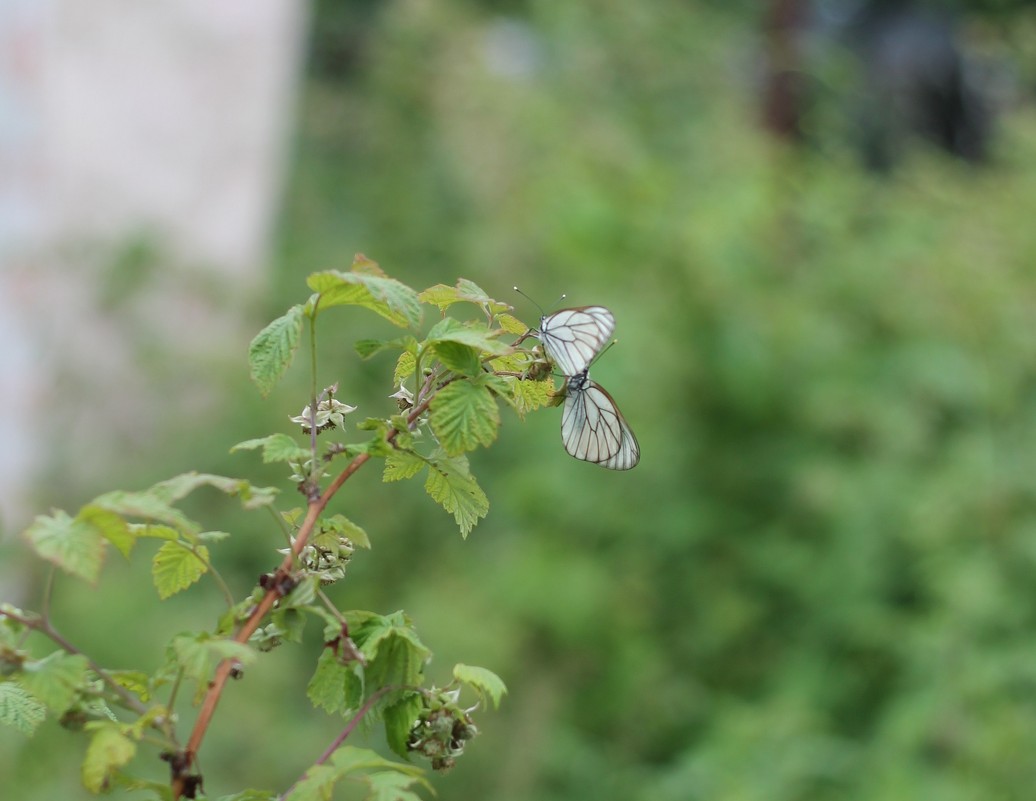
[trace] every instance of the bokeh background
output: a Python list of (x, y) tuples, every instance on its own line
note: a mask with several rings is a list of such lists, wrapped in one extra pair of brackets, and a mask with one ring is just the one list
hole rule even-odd
[[(247, 384), (244, 345), (266, 321), (305, 296), (306, 274), (348, 264), (359, 250), (416, 288), (467, 276), (533, 322), (539, 313), (510, 289), (515, 283), (547, 306), (557, 297), (613, 309), (619, 342), (593, 370), (622, 406), (643, 447), (641, 465), (621, 475), (569, 459), (560, 448), (558, 410), (506, 422), (494, 447), (471, 457), (492, 509), (466, 541), (417, 485), (381, 485), (376, 471), (358, 473), (337, 503), (374, 541), (333, 595), (345, 607), (408, 611), (436, 656), (428, 675), (445, 681), (455, 660), (487, 666), (505, 678), (511, 693), (453, 772), (434, 780), (441, 799), (723, 801), (1029, 800), (1036, 785), (1036, 485), (1036, 11), (1020, 0), (949, 3), (485, 0), (316, 1), (266, 46), (279, 99), (257, 159), (272, 177), (258, 186), (256, 248), (246, 260), (182, 250), (191, 229), (104, 230), (103, 246), (82, 233), (10, 263), (23, 288), (64, 284), (70, 262), (84, 288), (76, 307), (101, 333), (75, 335), (79, 348), (49, 345), (43, 397), (57, 396), (31, 441), (31, 491), (18, 509), (72, 508), (110, 487), (136, 488), (188, 469), (244, 475), (291, 490), (279, 473), (228, 447), (278, 429), (306, 402), (302, 369), (266, 402)], [(310, 649), (284, 648), (265, 658), (225, 695), (202, 755), (209, 793), (288, 785), (342, 726), (311, 710), (304, 694), (320, 632), (310, 631)], [(139, 552), (129, 567), (113, 557), (97, 590), (59, 580), (53, 608), (58, 626), (106, 665), (156, 667), (171, 634), (215, 620), (220, 600), (213, 586), (159, 604)], [(10, 798), (80, 798), (77, 760), (85, 742), (49, 723), (32, 742), (0, 732), (0, 774)], [(340, 315), (323, 331), (321, 380), (369, 415), (391, 412), (391, 360), (358, 361), (350, 343), (390, 329), (363, 310)], [(205, 495), (192, 511), (234, 536), (217, 549), (239, 594), (273, 563), (280, 540), (268, 522)], [(25, 520), (14, 514), (2, 539), (4, 596), (34, 606), (43, 574), (16, 537)], [(60, 308), (20, 304), (45, 332)], [(219, 115), (174, 137), (218, 138)], [(220, 230), (218, 203), (201, 216)], [(207, 187), (236, 177), (207, 171)]]

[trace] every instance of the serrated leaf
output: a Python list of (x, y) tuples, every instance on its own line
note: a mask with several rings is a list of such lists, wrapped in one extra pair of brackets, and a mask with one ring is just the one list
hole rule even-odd
[(46, 717), (46, 708), (41, 702), (24, 689), (12, 682), (0, 682), (0, 724), (9, 726), (20, 731), (27, 736), (31, 736)]
[(164, 523), (180, 531), (194, 533), (201, 529), (197, 524), (171, 505), (170, 500), (154, 492), (152, 488), (141, 492), (113, 491), (100, 496), (93, 501), (92, 505), (126, 517), (146, 519)]
[(388, 350), (411, 350), (417, 347), (417, 341), (412, 335), (388, 340), (366, 339), (358, 340), (353, 346), (362, 359), (367, 359), (376, 354)]
[(70, 518), (65, 512), (58, 510), (51, 516), (38, 516), (23, 534), (40, 557), (56, 565), (67, 572), (93, 583), (98, 577), (103, 563), (106, 541), (92, 524), (86, 521)]
[(461, 380), (447, 385), (436, 394), (430, 405), (430, 424), (440, 443), (450, 456), (455, 456), (475, 448), (479, 445), (488, 446), (495, 440), (500, 422), (499, 409), (490, 391), (484, 386)]
[(316, 545), (320, 544), (320, 537), (325, 535), (346, 537), (350, 539), (355, 547), (371, 548), (368, 533), (360, 526), (343, 515), (337, 514), (323, 520), (321, 524), (321, 532), (311, 541)]
[(285, 314), (269, 323), (250, 343), (248, 358), (251, 378), (258, 388), (261, 396), (266, 397), (290, 365), (297, 349), (303, 323), (303, 307), (297, 304), (289, 309)]
[(174, 541), (179, 539), (181, 535), (179, 531), (172, 527), (164, 525), (146, 524), (132, 524), (131, 527), (137, 538), (145, 538), (166, 540), (170, 540)]
[(463, 536), (467, 535), (480, 519), (488, 513), (489, 503), (487, 497), (469, 472), (466, 457), (436, 459), (430, 466), (425, 488), (429, 496), (454, 516)]
[(554, 382), (549, 379), (541, 381), (523, 380), (513, 377), (506, 377), (511, 391), (509, 396), (504, 395), (522, 420), (529, 412), (551, 403), (555, 396), (555, 389)]
[(408, 745), (409, 735), (423, 707), (421, 696), (415, 692), (404, 693), (401, 698), (386, 707), (383, 714), (387, 743), (392, 751), (403, 758), (409, 759), (409, 752)]
[(432, 657), (429, 649), (420, 642), (413, 630), (407, 627), (389, 625), (376, 631), (361, 643), (357, 639), (357, 646), (368, 662), (364, 671), (366, 686), (368, 693), (374, 688), (392, 685), (419, 685), (424, 664)]
[(503, 313), (496, 316), (496, 321), (505, 332), (517, 335), (522, 335), (531, 329), (522, 321), (510, 314)]
[(386, 456), (383, 478), (383, 482), (392, 482), (411, 478), (427, 465), (427, 462), (415, 453), (404, 450), (394, 450)]
[(266, 437), (248, 440), (237, 444), (230, 449), (231, 453), (241, 450), (250, 450), (261, 448), (263, 461), (265, 463), (306, 461), (310, 456), (310, 450), (299, 445), (291, 436), (281, 433), (276, 433)]
[(368, 271), (343, 272), (333, 270), (310, 274), (306, 285), (319, 294), (314, 313), (330, 307), (342, 305), (357, 305), (371, 310), (398, 326), (417, 328), (421, 323), (422, 311), (417, 293), (409, 287), (394, 279)]
[(279, 793), (271, 791), (248, 789), (241, 792), (230, 795), (220, 796), (216, 801), (277, 801), (281, 797)]
[(315, 707), (322, 708), (330, 714), (356, 709), (363, 701), (363, 681), (357, 674), (353, 663), (344, 664), (332, 647), (325, 647), (318, 659), (315, 671), (307, 687), (307, 697)]
[(453, 304), (461, 301), (457, 288), (448, 286), (443, 284), (437, 284), (424, 290), (418, 295), (418, 299), (423, 303), (437, 306), (441, 312)]
[(361, 770), (390, 770), (409, 776), (421, 779), (423, 775), (423, 770), (415, 765), (398, 762), (384, 758), (372, 750), (351, 746), (343, 746), (334, 753), (331, 759), (332, 764), (344, 775)]
[(137, 746), (129, 737), (125, 736), (115, 724), (104, 723), (99, 725), (94, 732), (87, 750), (82, 767), (82, 780), (85, 787), (96, 794), (109, 788), (110, 781), (115, 770), (129, 762), (135, 754)]
[(399, 357), (396, 364), (393, 375), (393, 382), (394, 386), (400, 386), (408, 377), (412, 375), (416, 369), (416, 359), (415, 354), (409, 351), (405, 351)]
[(199, 681), (199, 690), (207, 684), (213, 673), (217, 664), (225, 659), (235, 659), (246, 665), (254, 660), (256, 653), (253, 648), (235, 641), (203, 632), (176, 635), (171, 642), (170, 651), (177, 665), (183, 669), (186, 676)]
[(489, 329), (484, 323), (478, 322), (461, 323), (449, 316), (440, 320), (429, 332), (425, 342), (429, 344), (448, 341), (471, 346), (488, 355), (499, 356), (509, 352), (510, 346), (496, 339), (501, 331)]
[(76, 519), (90, 525), (103, 537), (114, 545), (124, 557), (129, 557), (136, 542), (136, 537), (130, 525), (120, 515), (89, 503), (77, 512)]
[(433, 344), (434, 352), (444, 366), (455, 372), (470, 376), (475, 376), (483, 372), (480, 356), (480, 351), (470, 346), (450, 341), (440, 341)]
[(163, 542), (153, 559), (152, 566), (153, 582), (160, 596), (163, 600), (192, 585), (208, 570), (209, 551), (204, 545), (196, 545), (193, 550), (178, 541)]
[(18, 676), (18, 680), (22, 687), (56, 714), (61, 714), (73, 704), (79, 691), (86, 682), (88, 665), (88, 660), (82, 655), (71, 655), (61, 651), (57, 651), (40, 660), (26, 662)]
[(426, 780), (419, 776), (405, 775), (395, 770), (373, 773), (366, 777), (365, 781), (370, 791), (365, 801), (421, 801), (421, 797), (409, 789), (416, 782), (431, 790), (431, 786)]
[(472, 687), (481, 695), (490, 699), (494, 707), (498, 709), (502, 696), (507, 693), (507, 688), (498, 675), (484, 668), (457, 663), (454, 668), (453, 673), (455, 679)]

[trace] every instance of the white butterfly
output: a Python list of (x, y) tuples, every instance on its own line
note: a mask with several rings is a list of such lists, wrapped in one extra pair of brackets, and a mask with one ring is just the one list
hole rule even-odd
[(600, 305), (564, 309), (541, 317), (538, 335), (548, 356), (564, 376), (572, 377), (585, 372), (594, 358), (606, 345), (615, 327), (614, 317), (608, 309)]
[(639, 462), (640, 454), (639, 444), (612, 397), (601, 387), (589, 378), (587, 368), (568, 378), (562, 420), (562, 440), (566, 451), (575, 458), (595, 463), (612, 470), (629, 470)]

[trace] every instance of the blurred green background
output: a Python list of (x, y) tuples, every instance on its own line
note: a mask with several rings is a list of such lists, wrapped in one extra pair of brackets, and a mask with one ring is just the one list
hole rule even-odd
[[(1027, 99), (999, 118), (989, 162), (978, 168), (917, 144), (890, 175), (867, 173), (833, 106), (811, 116), (812, 145), (792, 148), (760, 127), (761, 6), (712, 2), (325, 2), (315, 3), (308, 72), (278, 237), (274, 290), (255, 316), (255, 329), (305, 295), (304, 276), (366, 254), (416, 288), (469, 277), (532, 323), (539, 313), (510, 290), (514, 283), (546, 305), (565, 291), (571, 304), (604, 304), (616, 314), (618, 343), (594, 369), (636, 431), (644, 455), (634, 472), (615, 474), (566, 457), (559, 443), (560, 411), (546, 410), (521, 425), (508, 416), (496, 446), (471, 457), (492, 509), (466, 542), (417, 485), (381, 485), (376, 469), (358, 473), (334, 507), (367, 528), (374, 545), (332, 594), (344, 608), (406, 609), (436, 656), (429, 675), (445, 682), (454, 661), (483, 665), (501, 674), (511, 690), (500, 713), (479, 715), (482, 733), (452, 773), (434, 779), (443, 800), (853, 801), (1030, 799), (1036, 786), (1036, 117)], [(277, 650), (227, 692), (201, 758), (210, 794), (289, 784), (342, 726), (311, 710), (304, 695), (320, 632), (311, 631), (311, 648)], [(191, 468), (280, 482), (279, 474), (227, 449), (237, 441), (281, 429), (304, 402), (303, 370), (265, 402), (247, 384), (242, 353), (240, 372), (208, 377), (226, 384), (226, 407), (204, 420), (175, 420), (165, 445), (86, 488), (56, 464), (40, 504), (72, 506), (97, 490), (137, 486)], [(103, 663), (123, 666), (147, 643), (153, 669), (169, 636), (219, 613), (214, 587), (157, 603), (140, 553), (134, 571), (113, 560), (97, 593), (63, 581), (56, 597), (56, 620)], [(85, 744), (50, 723), (34, 742), (0, 734), (0, 774), (10, 798), (81, 797), (75, 759)], [(390, 413), (391, 359), (357, 360), (351, 341), (390, 332), (373, 314), (345, 313), (323, 331), (322, 383), (341, 382), (340, 397), (369, 414)], [(240, 594), (272, 563), (279, 538), (265, 518), (238, 515), (223, 499), (204, 497), (193, 511), (236, 536), (218, 549)], [(1021, 3), (958, 3), (976, 40), (1011, 59), (1024, 95), (1035, 64), (1024, 34), (1036, 32), (1036, 16)]]

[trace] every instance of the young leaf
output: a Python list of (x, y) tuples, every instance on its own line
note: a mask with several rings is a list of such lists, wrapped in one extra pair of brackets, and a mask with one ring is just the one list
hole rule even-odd
[(410, 764), (396, 762), (382, 757), (372, 750), (350, 746), (342, 746), (333, 755), (331, 761), (336, 768), (344, 775), (362, 770), (369, 770), (373, 769), (390, 770), (422, 780), (422, 769)]
[(386, 458), (383, 476), (383, 482), (392, 482), (412, 478), (428, 463), (414, 452), (405, 450), (393, 450)]
[(264, 463), (304, 461), (310, 457), (310, 449), (301, 447), (291, 436), (281, 433), (276, 433), (266, 437), (248, 440), (237, 444), (230, 449), (231, 453), (241, 450), (251, 450), (262, 447), (262, 457)]
[(496, 316), (496, 321), (505, 332), (518, 335), (522, 335), (531, 329), (526, 324), (512, 315), (504, 313)]
[(501, 698), (507, 691), (506, 687), (501, 679), (494, 673), (484, 668), (457, 663), (454, 668), (453, 673), (455, 679), (470, 686), (478, 692), (480, 696), (487, 697), (491, 700), (494, 708), (498, 708)]
[(71, 574), (93, 583), (98, 578), (103, 562), (106, 541), (92, 524), (86, 521), (70, 518), (65, 512), (58, 510), (51, 516), (38, 516), (24, 534), (29, 543), (40, 557), (49, 561)]
[(168, 541), (163, 543), (154, 557), (152, 564), (152, 572), (153, 582), (161, 599), (165, 599), (195, 583), (208, 569), (209, 551), (204, 545), (196, 545), (192, 551), (186, 544), (176, 541)]
[(45, 718), (46, 714), (44, 705), (23, 688), (12, 682), (0, 682), (0, 724), (7, 725), (20, 731), (26, 735), (31, 736), (39, 725)]
[(253, 789), (247, 789), (238, 793), (219, 797), (216, 801), (277, 801), (282, 797), (278, 792)]
[(130, 492), (119, 490), (106, 493), (94, 499), (91, 505), (125, 517), (140, 518), (166, 524), (181, 532), (194, 533), (200, 530), (200, 526), (171, 505), (170, 499), (152, 488), (138, 492)]
[(358, 305), (371, 310), (398, 326), (417, 328), (421, 323), (422, 311), (416, 291), (398, 281), (372, 271), (356, 272), (354, 264), (354, 271), (348, 273), (334, 270), (311, 274), (307, 280), (308, 287), (319, 294), (313, 313), (317, 313), (322, 309), (340, 305)]
[(355, 546), (370, 549), (370, 541), (368, 535), (364, 529), (341, 514), (336, 514), (322, 521), (320, 532), (312, 538), (311, 543), (318, 546), (322, 544), (321, 537), (334, 537), (343, 536), (349, 538)]
[(282, 316), (269, 323), (252, 341), (249, 348), (249, 361), (251, 377), (263, 397), (266, 397), (289, 366), (297, 349), (303, 322), (303, 306), (295, 305)]
[(440, 361), (449, 369), (467, 376), (478, 376), (482, 371), (482, 367), (479, 350), (470, 346), (450, 341), (435, 342), (433, 348)]
[(549, 404), (555, 398), (555, 389), (554, 382), (549, 379), (540, 381), (524, 380), (509, 376), (505, 377), (509, 384), (511, 391), (511, 395), (503, 394), (522, 420), (528, 412)]
[(510, 346), (497, 340), (500, 330), (490, 330), (485, 324), (477, 322), (463, 323), (449, 317), (441, 319), (429, 332), (426, 341), (430, 344), (438, 342), (449, 341), (471, 346), (490, 355), (499, 356), (509, 352)]
[(132, 759), (136, 752), (136, 744), (120, 731), (120, 727), (116, 724), (106, 722), (97, 724), (86, 753), (82, 767), (82, 780), (85, 787), (96, 794), (108, 789), (114, 772)]
[(420, 795), (408, 789), (417, 782), (430, 790), (431, 786), (423, 777), (403, 774), (397, 770), (381, 771), (370, 774), (364, 779), (370, 791), (365, 801), (422, 801)]
[(463, 536), (467, 535), (480, 519), (488, 513), (489, 504), (486, 496), (475, 480), (470, 474), (466, 457), (460, 457), (438, 459), (430, 465), (429, 473), (425, 484), (425, 488), (430, 497), (454, 515)]
[(455, 456), (481, 445), (488, 446), (495, 440), (500, 422), (499, 409), (490, 391), (484, 386), (461, 380), (449, 384), (438, 392), (433, 399), (430, 406), (431, 413), (430, 420), (431, 427), (448, 455)]
[(176, 635), (171, 642), (170, 651), (176, 664), (183, 668), (185, 676), (197, 680), (199, 684), (199, 694), (203, 692), (217, 664), (224, 659), (233, 658), (244, 664), (251, 662), (257, 654), (253, 648), (228, 639), (202, 632)]
[(406, 351), (399, 355), (393, 374), (393, 384), (397, 386), (401, 385), (405, 379), (412, 375), (416, 368), (416, 357), (411, 351)]
[(418, 295), (418, 299), (423, 303), (437, 306), (441, 312), (450, 306), (462, 300), (456, 287), (452, 287), (442, 284), (437, 284), (423, 291)]
[(322, 708), (331, 714), (356, 709), (362, 701), (363, 693), (363, 683), (353, 664), (344, 664), (333, 647), (325, 647), (318, 659), (317, 666), (307, 688), (307, 697), (315, 707)]
[(423, 705), (420, 694), (416, 692), (407, 692), (398, 700), (386, 707), (383, 714), (387, 743), (392, 751), (403, 758), (409, 759), (408, 741), (410, 732), (420, 713)]
[(415, 685), (419, 683), (424, 664), (431, 658), (431, 652), (421, 643), (413, 629), (393, 616), (382, 618), (382, 625), (370, 631), (367, 637), (354, 636), (354, 640), (368, 662), (364, 672), (367, 693), (375, 688), (390, 685)]
[(103, 537), (113, 544), (122, 555), (128, 558), (136, 542), (136, 536), (133, 532), (131, 527), (120, 515), (105, 509), (90, 504), (80, 509), (76, 516), (76, 520), (90, 525)]
[(365, 339), (357, 341), (353, 346), (362, 359), (367, 359), (376, 354), (388, 350), (399, 350), (408, 351), (416, 349), (418, 342), (413, 336), (407, 336), (390, 340), (385, 340)]
[(476, 284), (468, 279), (460, 278), (457, 282), (457, 288), (458, 294), (462, 299), (485, 306), (489, 309), (490, 313), (495, 315), (513, 308), (507, 304), (494, 300), (483, 290)]
[(62, 651), (56, 651), (41, 660), (25, 662), (23, 670), (17, 677), (21, 686), (56, 714), (61, 714), (73, 704), (79, 691), (86, 681), (88, 664), (86, 657), (81, 655), (69, 655)]

